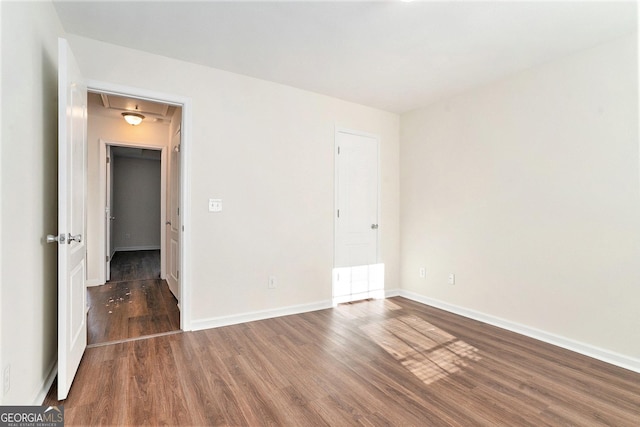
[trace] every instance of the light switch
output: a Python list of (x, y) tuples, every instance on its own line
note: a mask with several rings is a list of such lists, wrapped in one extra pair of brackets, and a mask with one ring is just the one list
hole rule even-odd
[(209, 199), (209, 212), (221, 212), (222, 210), (222, 199)]

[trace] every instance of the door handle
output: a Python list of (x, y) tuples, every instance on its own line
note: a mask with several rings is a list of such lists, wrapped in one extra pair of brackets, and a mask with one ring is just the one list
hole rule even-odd
[(378, 227), (378, 224), (371, 224), (371, 229), (378, 229), (379, 225)]
[(82, 235), (80, 234), (78, 234), (74, 236), (69, 233), (68, 238), (68, 242), (70, 243), (73, 241), (80, 243), (82, 242)]
[(48, 234), (46, 237), (46, 243), (54, 243), (58, 242), (62, 244), (64, 244), (66, 240), (65, 234), (55, 235)]
[(171, 223), (172, 222), (168, 221), (167, 220), (166, 225), (171, 225)]
[(110, 220), (114, 220), (117, 218), (114, 216), (110, 216), (109, 218)]

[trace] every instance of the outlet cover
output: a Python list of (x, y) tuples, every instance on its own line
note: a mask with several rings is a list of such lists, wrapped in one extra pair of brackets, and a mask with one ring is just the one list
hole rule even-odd
[(450, 273), (448, 277), (448, 282), (450, 285), (454, 285), (455, 283), (455, 275), (454, 273)]
[(423, 267), (419, 269), (419, 277), (421, 278), (425, 278), (426, 276), (426, 269)]
[(277, 281), (275, 276), (269, 276), (268, 283), (268, 288), (271, 289), (275, 289), (277, 286)]
[(215, 199), (211, 198), (213, 199), (209, 199), (209, 205), (208, 203), (209, 212), (222, 212), (222, 199)]

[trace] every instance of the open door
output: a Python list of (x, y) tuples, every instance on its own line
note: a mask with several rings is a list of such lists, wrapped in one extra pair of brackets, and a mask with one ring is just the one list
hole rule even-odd
[(114, 164), (111, 152), (111, 145), (106, 145), (106, 206), (105, 211), (106, 233), (106, 281), (110, 281), (110, 275), (111, 271), (110, 266), (113, 254), (113, 238), (112, 227), (115, 217), (113, 214), (113, 180), (112, 182)]
[(66, 399), (86, 347), (87, 339), (86, 292), (85, 288), (86, 268), (86, 246), (85, 242), (86, 228), (86, 165), (87, 89), (74, 57), (66, 40), (61, 38), (59, 42), (59, 76), (58, 89), (59, 103), (58, 124), (59, 128), (58, 181), (58, 235), (49, 238), (58, 242), (58, 400)]
[(171, 142), (169, 180), (170, 180), (169, 195), (168, 221), (165, 223), (168, 227), (168, 273), (166, 278), (169, 288), (180, 304), (182, 296), (180, 294), (180, 275), (179, 271), (180, 259), (180, 230), (181, 226), (180, 213), (180, 187), (181, 165), (180, 153), (181, 137), (181, 126), (180, 124), (171, 137)]

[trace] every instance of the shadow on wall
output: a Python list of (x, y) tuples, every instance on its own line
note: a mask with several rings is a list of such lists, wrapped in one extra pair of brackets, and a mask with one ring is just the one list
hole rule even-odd
[(42, 72), (43, 80), (41, 109), (43, 152), (41, 169), (42, 173), (42, 186), (43, 190), (42, 199), (43, 212), (42, 219), (42, 229), (44, 233), (42, 240), (43, 249), (41, 262), (43, 267), (42, 293), (43, 297), (41, 310), (42, 315), (43, 344), (44, 348), (42, 362), (43, 374), (50, 368), (49, 363), (57, 349), (57, 244), (47, 244), (45, 236), (47, 233), (54, 234), (58, 233), (58, 176), (58, 115), (51, 112), (58, 112), (58, 81), (57, 58), (51, 58), (43, 48), (42, 55)]

